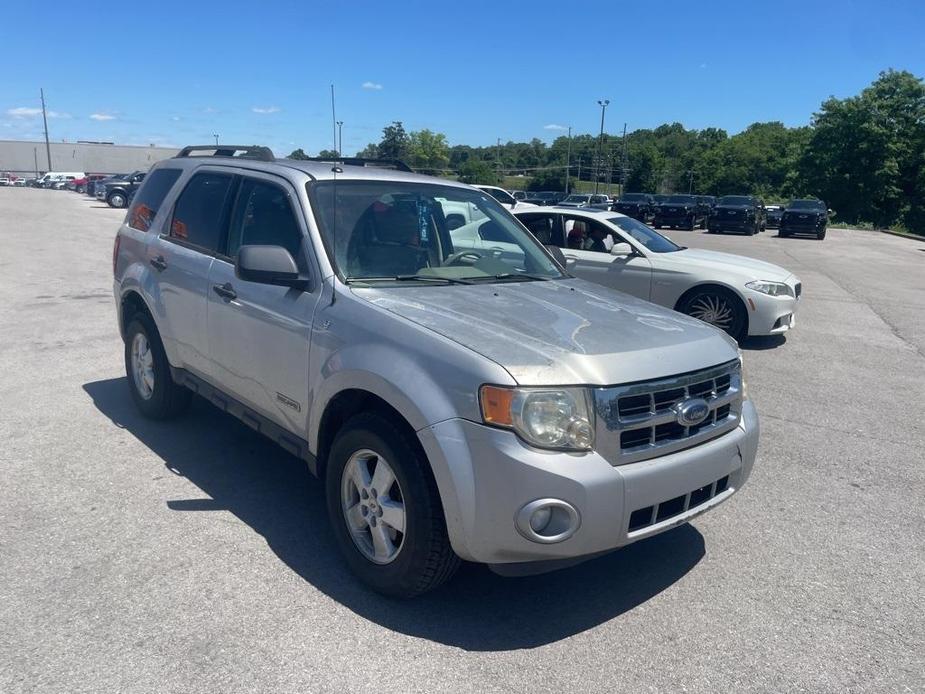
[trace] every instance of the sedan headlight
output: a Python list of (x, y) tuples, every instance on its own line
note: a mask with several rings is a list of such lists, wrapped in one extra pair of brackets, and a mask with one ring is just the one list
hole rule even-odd
[(794, 291), (785, 283), (761, 280), (758, 280), (747, 283), (745, 286), (755, 291), (771, 296), (795, 296)]
[(480, 403), (483, 420), (486, 424), (512, 429), (526, 442), (540, 448), (563, 450), (591, 450), (594, 444), (593, 410), (591, 406), (589, 390), (582, 388), (519, 388), (485, 385), (480, 388)]

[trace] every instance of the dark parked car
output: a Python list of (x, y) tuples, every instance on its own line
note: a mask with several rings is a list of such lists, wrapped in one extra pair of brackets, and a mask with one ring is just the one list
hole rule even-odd
[(705, 227), (708, 217), (693, 195), (668, 195), (666, 200), (657, 206), (653, 226), (657, 229), (663, 226), (693, 230), (698, 226)]
[(702, 214), (707, 218), (712, 213), (716, 203), (716, 196), (696, 195), (695, 198)]
[(777, 228), (783, 215), (784, 207), (783, 205), (772, 204), (765, 206), (766, 228)]
[(549, 206), (556, 205), (566, 197), (564, 193), (553, 191), (542, 191), (540, 192), (527, 192), (527, 195), (523, 202), (525, 202), (542, 206)]
[(733, 196), (721, 196), (717, 201), (713, 214), (708, 219), (708, 232), (713, 233), (730, 231), (753, 235), (764, 229), (765, 225), (763, 207), (760, 201), (753, 196)]
[(103, 198), (111, 207), (118, 208), (124, 208), (128, 204), (136, 190), (144, 179), (146, 174), (143, 172), (137, 171), (122, 179), (117, 179), (104, 183), (104, 189)]
[(613, 210), (643, 222), (648, 224), (654, 217), (656, 209), (656, 203), (652, 195), (644, 193), (625, 193), (613, 204)]
[(820, 240), (825, 239), (829, 212), (824, 202), (817, 200), (803, 199), (790, 201), (784, 210), (779, 225), (779, 236), (786, 237), (796, 234), (811, 234)]
[(652, 196), (656, 204), (657, 205), (662, 203), (666, 201), (670, 196), (666, 194), (654, 194)]
[(571, 194), (557, 204), (564, 207), (583, 208), (589, 207), (597, 209), (610, 210), (611, 202), (607, 196), (602, 194)]
[(114, 175), (110, 174), (88, 174), (85, 190), (86, 194), (92, 197), (95, 196), (95, 189), (97, 184), (102, 181), (108, 179), (113, 180), (117, 178), (123, 178), (126, 174), (118, 174)]

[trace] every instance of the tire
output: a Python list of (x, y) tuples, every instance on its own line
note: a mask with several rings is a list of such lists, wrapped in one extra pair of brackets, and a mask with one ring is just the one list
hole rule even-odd
[(125, 207), (127, 203), (127, 199), (124, 193), (118, 192), (114, 192), (109, 195), (106, 200), (109, 205), (114, 208), (120, 209)]
[(692, 216), (688, 222), (686, 229), (690, 231), (694, 231), (696, 227), (696, 221), (694, 217)]
[(132, 398), (140, 412), (146, 417), (161, 420), (175, 418), (184, 412), (188, 406), (192, 395), (191, 391), (175, 382), (172, 378), (167, 358), (157, 330), (149, 316), (139, 313), (132, 317), (126, 330), (124, 355), (128, 383)]
[(756, 235), (759, 233), (760, 229), (758, 222), (755, 222), (755, 223), (752, 228), (749, 232), (749, 235)]
[[(351, 418), (337, 434), (328, 457), (325, 484), (329, 517), (338, 546), (347, 563), (359, 579), (376, 591), (393, 597), (410, 598), (436, 588), (451, 577), (461, 563), (450, 544), (438, 491), (426, 457), (410, 436), (386, 417), (377, 413), (362, 413)], [(383, 520), (383, 514), (397, 518), (401, 506), (401, 530)], [(383, 461), (386, 465), (385, 472), (376, 478)], [(380, 501), (385, 495), (388, 505)], [(348, 515), (356, 522), (352, 527)]]
[(733, 293), (720, 287), (706, 287), (694, 291), (683, 299), (678, 308), (680, 312), (708, 323), (724, 331), (738, 341), (744, 336), (747, 328), (747, 316), (745, 308), (741, 300)]
[(817, 239), (820, 240), (824, 240), (826, 236), (826, 230), (822, 230), (821, 232), (817, 233)]
[(789, 237), (789, 233), (783, 230), (779, 229), (778, 232), (778, 236), (781, 238), (785, 238)]

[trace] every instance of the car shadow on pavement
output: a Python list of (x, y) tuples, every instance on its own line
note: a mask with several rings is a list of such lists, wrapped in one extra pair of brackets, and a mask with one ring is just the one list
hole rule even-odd
[(542, 575), (520, 578), (502, 578), (481, 565), (465, 564), (451, 582), (415, 600), (401, 601), (378, 596), (356, 580), (341, 559), (330, 532), (322, 483), (311, 475), (306, 465), (229, 415), (195, 396), (187, 416), (169, 423), (144, 419), (133, 406), (125, 377), (86, 383), (83, 387), (98, 410), (157, 454), (172, 473), (185, 477), (211, 498), (167, 501), (168, 508), (181, 512), (227, 510), (264, 537), (269, 547), (291, 570), (362, 617), (391, 630), (473, 651), (511, 650), (541, 646), (590, 629), (637, 607), (678, 581), (705, 555), (703, 536), (690, 524), (570, 568)]

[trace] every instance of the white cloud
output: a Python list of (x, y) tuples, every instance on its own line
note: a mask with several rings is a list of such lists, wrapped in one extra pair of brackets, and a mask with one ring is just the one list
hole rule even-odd
[(544, 130), (559, 131), (564, 131), (569, 130), (567, 126), (556, 124), (548, 124), (544, 126)]
[(383, 89), (383, 84), (377, 83), (370, 81), (366, 81), (361, 85), (363, 89), (370, 90), (374, 90), (378, 91)]
[(263, 114), (270, 114), (279, 112), (281, 109), (275, 106), (263, 107), (259, 107), (255, 106), (251, 109), (254, 113)]
[[(42, 112), (41, 108), (33, 107), (17, 107), (6, 110), (6, 114), (14, 118), (32, 118), (41, 116)], [(71, 114), (49, 110), (46, 115), (50, 118), (60, 118), (64, 119), (71, 118)]]
[(106, 121), (115, 120), (116, 116), (110, 114), (102, 113), (94, 113), (89, 116), (89, 118), (98, 121)]
[(177, 116), (173, 116), (172, 115), (171, 120), (175, 122), (179, 122), (181, 119), (181, 117)]

